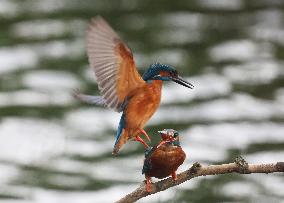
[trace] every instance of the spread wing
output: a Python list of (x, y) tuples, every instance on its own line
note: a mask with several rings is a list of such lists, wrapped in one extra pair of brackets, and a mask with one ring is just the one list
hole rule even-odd
[(107, 106), (112, 109), (119, 112), (123, 110), (123, 105), (126, 100), (129, 93), (133, 90), (145, 83), (138, 72), (134, 61), (132, 52), (129, 48), (119, 37), (102, 17), (96, 17), (92, 19), (87, 31), (87, 54), (92, 68), (97, 78), (98, 87)]

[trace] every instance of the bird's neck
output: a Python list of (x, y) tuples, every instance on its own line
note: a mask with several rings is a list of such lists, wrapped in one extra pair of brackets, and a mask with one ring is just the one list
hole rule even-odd
[(162, 87), (163, 81), (159, 80), (153, 80), (151, 84), (152, 84), (152, 86), (158, 89), (161, 89)]

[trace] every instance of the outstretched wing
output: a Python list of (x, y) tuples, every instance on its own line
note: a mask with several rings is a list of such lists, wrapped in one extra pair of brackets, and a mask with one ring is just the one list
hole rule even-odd
[(129, 93), (130, 92), (145, 83), (138, 72), (134, 61), (132, 52), (129, 48), (119, 37), (102, 17), (96, 17), (92, 19), (87, 31), (87, 52), (90, 64), (97, 78), (98, 87), (107, 106), (112, 109), (119, 112), (123, 110), (123, 105)]
[(82, 102), (89, 104), (93, 104), (106, 106), (106, 102), (104, 100), (101, 96), (97, 96), (82, 94), (79, 89), (75, 89), (72, 94), (74, 98), (75, 98)]

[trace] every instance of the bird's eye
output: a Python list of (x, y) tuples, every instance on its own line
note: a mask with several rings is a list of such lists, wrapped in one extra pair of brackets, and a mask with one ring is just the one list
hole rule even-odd
[(161, 77), (160, 73), (159, 75), (156, 75), (152, 77), (155, 79), (157, 79)]
[(176, 70), (172, 71), (170, 73), (171, 76), (177, 76), (178, 74)]

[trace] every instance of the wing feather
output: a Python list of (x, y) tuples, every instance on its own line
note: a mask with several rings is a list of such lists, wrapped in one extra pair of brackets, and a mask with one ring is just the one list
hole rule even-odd
[(87, 31), (87, 52), (90, 64), (96, 76), (99, 89), (106, 105), (110, 108), (118, 112), (122, 110), (122, 106), (128, 95), (131, 91), (145, 83), (138, 72), (134, 61), (132, 53), (128, 46), (124, 43), (103, 18), (99, 17), (96, 17), (92, 19)]
[(73, 91), (73, 94), (74, 98), (75, 98), (85, 103), (92, 104), (103, 105), (105, 106), (106, 104), (104, 99), (100, 96), (87, 95), (83, 94), (78, 90), (77, 89)]

